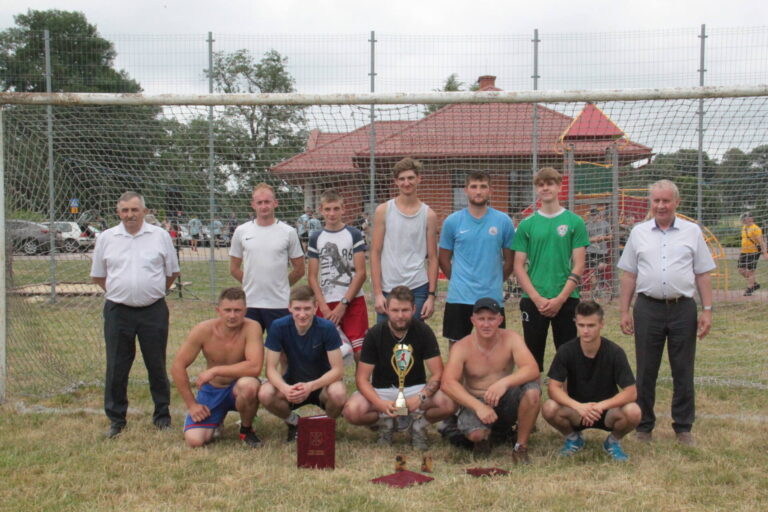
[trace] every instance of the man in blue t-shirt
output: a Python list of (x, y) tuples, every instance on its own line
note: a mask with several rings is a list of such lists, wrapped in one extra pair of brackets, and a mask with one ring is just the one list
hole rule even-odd
[[(339, 416), (346, 402), (346, 390), (342, 380), (344, 371), (340, 337), (335, 325), (328, 320), (316, 317), (317, 303), (310, 287), (302, 284), (291, 291), (289, 305), (290, 316), (286, 316), (272, 322), (265, 345), (266, 351), (266, 375), (268, 380), (259, 390), (259, 401), (268, 410), (285, 421), (288, 427), (287, 442), (295, 441), (298, 416), (293, 410), (312, 403), (325, 410), (327, 415), (334, 418)], [(284, 354), (287, 365), (283, 363), (284, 373), (280, 370), (281, 358)]]
[(468, 207), (448, 216), (443, 224), (439, 244), (439, 265), (446, 277), (450, 279), (443, 323), (443, 336), (452, 344), (473, 332), (471, 319), (473, 304), (482, 297), (491, 297), (503, 305), (503, 282), (511, 275), (513, 264), (513, 254), (510, 248), (514, 238), (515, 230), (511, 220), (506, 214), (489, 207), (490, 189), (490, 175), (484, 172), (473, 172), (466, 177), (465, 190), (468, 200)]

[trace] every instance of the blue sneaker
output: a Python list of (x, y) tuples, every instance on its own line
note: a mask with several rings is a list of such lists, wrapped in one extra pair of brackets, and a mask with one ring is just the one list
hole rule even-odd
[(585, 443), (583, 437), (579, 436), (576, 440), (566, 438), (563, 446), (559, 453), (562, 457), (569, 457), (579, 451), (584, 447)]
[(619, 442), (617, 441), (610, 442), (607, 437), (603, 444), (604, 450), (611, 456), (614, 461), (625, 462), (629, 460), (629, 458), (623, 450)]

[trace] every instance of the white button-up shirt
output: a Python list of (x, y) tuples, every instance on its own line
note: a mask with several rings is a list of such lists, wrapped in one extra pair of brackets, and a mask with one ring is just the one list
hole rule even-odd
[(695, 283), (695, 275), (715, 270), (716, 266), (705, 241), (700, 227), (696, 224), (677, 217), (667, 230), (660, 229), (654, 219), (639, 223), (632, 229), (617, 267), (637, 276), (635, 291), (657, 299), (672, 299), (680, 297), (693, 297), (696, 290)]
[(180, 268), (175, 250), (170, 235), (163, 229), (145, 222), (135, 236), (127, 232), (122, 222), (118, 225), (103, 232), (97, 239), (92, 259), (91, 277), (100, 278), (106, 277), (106, 299), (118, 303), (133, 307), (142, 307), (150, 305), (166, 295), (166, 278), (178, 272)]

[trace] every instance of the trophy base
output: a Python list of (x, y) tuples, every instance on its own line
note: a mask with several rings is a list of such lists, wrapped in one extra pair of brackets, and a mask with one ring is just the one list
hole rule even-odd
[(401, 416), (407, 416), (409, 413), (407, 406), (404, 406), (400, 407), (396, 407), (395, 412), (396, 415)]

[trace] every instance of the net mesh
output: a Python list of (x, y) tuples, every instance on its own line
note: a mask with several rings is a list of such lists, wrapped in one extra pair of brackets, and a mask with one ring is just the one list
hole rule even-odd
[[(519, 220), (533, 212), (532, 172), (534, 147), (537, 167), (553, 166), (567, 176), (560, 202), (592, 223), (606, 222), (613, 237), (605, 243), (605, 268), (587, 270), (582, 294), (616, 304), (617, 280), (616, 261), (631, 225), (647, 216), (647, 185), (660, 178), (674, 179), (682, 193), (681, 214), (700, 220), (718, 267), (713, 276), (716, 307), (730, 311), (765, 302), (764, 291), (744, 298), (745, 281), (735, 268), (740, 246), (740, 212), (752, 211), (759, 226), (768, 223), (768, 97), (685, 100), (519, 104), (383, 105), (213, 107), (208, 107), (147, 106), (53, 107), (53, 202), (49, 196), (47, 107), (8, 106), (3, 109), (4, 124), (8, 298), (9, 391), (13, 394), (41, 396), (100, 382), (103, 370), (101, 291), (89, 282), (90, 256), (96, 232), (116, 224), (115, 201), (125, 189), (143, 193), (153, 220), (175, 233), (183, 277), (170, 295), (171, 321), (170, 347), (177, 347), (193, 324), (210, 316), (210, 305), (221, 288), (237, 284), (228, 274), (228, 240), (235, 226), (250, 219), (250, 189), (262, 180), (274, 186), (279, 203), (277, 217), (294, 225), (307, 206), (317, 211), (320, 193), (333, 187), (345, 198), (347, 223), (367, 228), (372, 206), (394, 196), (391, 166), (407, 155), (425, 163), (420, 197), (443, 218), (466, 205), (463, 187), (465, 174), (478, 169), (492, 174), (492, 206)], [(16, 220), (47, 221), (52, 206), (55, 220), (75, 223), (84, 234), (76, 234), (77, 244), (60, 242), (53, 257), (43, 243), (33, 252), (11, 231)], [(706, 378), (743, 379), (736, 362), (701, 369)], [(206, 225), (200, 245), (194, 251), (185, 225), (196, 216)], [(700, 133), (703, 137), (702, 180), (698, 181)], [(512, 282), (506, 288), (512, 302), (520, 292)], [(725, 313), (717, 322), (738, 323), (738, 317)], [(133, 378), (144, 379), (142, 365), (137, 365)], [(755, 344), (754, 359), (766, 358)], [(756, 334), (744, 332), (745, 337), (757, 342)], [(706, 113), (699, 127), (699, 109)], [(753, 381), (765, 384), (764, 374)]]

